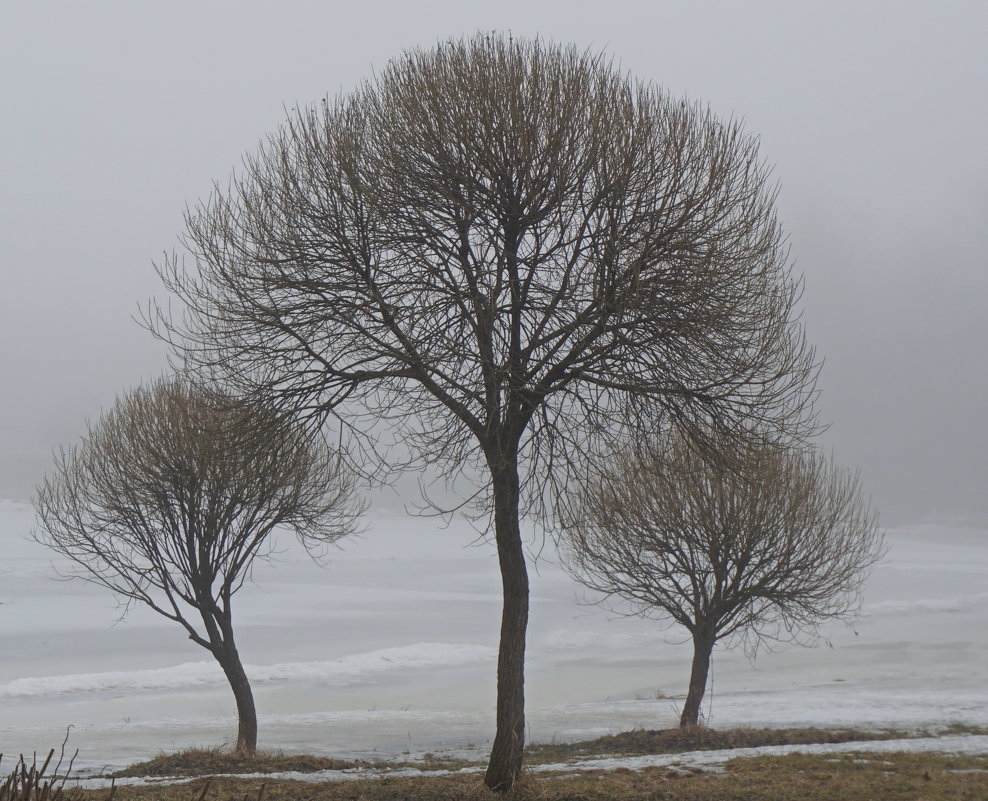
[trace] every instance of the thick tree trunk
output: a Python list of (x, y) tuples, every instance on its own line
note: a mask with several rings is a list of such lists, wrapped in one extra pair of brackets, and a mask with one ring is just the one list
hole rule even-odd
[(524, 695), (524, 665), (529, 603), (529, 584), (519, 522), (519, 482), (516, 462), (493, 471), (495, 533), (503, 588), (503, 605), (498, 659), (496, 733), (485, 778), (485, 785), (494, 792), (508, 792), (518, 779), (522, 770), (525, 720)]
[(236, 701), (238, 716), (238, 733), (235, 751), (239, 756), (255, 756), (257, 743), (257, 716), (252, 691), (237, 650), (232, 640), (218, 648), (214, 653), (228, 679)]
[(704, 695), (708, 677), (711, 654), (715, 639), (711, 632), (699, 628), (693, 632), (694, 653), (688, 694), (681, 715), (680, 726), (698, 725), (700, 706)]

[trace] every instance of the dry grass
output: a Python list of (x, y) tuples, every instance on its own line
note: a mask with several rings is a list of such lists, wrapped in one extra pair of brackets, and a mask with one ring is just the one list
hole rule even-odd
[[(267, 753), (248, 761), (217, 749), (194, 749), (132, 766), (118, 775), (140, 776), (182, 775), (200, 777), (185, 783), (116, 787), (111, 801), (398, 801), (625, 801), (843, 801), (848, 798), (875, 801), (985, 801), (988, 797), (988, 755), (956, 756), (938, 753), (849, 754), (772, 756), (730, 759), (721, 771), (705, 771), (687, 764), (631, 770), (581, 770), (578, 762), (561, 771), (528, 773), (508, 797), (491, 794), (482, 784), (481, 764), (432, 759), (422, 763), (369, 763)], [(696, 727), (687, 730), (633, 731), (581, 743), (530, 746), (528, 760), (534, 764), (610, 755), (673, 754), (679, 752), (779, 744), (832, 743), (907, 736), (900, 732), (869, 732), (847, 729), (739, 729), (718, 731)], [(455, 771), (440, 775), (378, 775), (342, 780), (306, 781), (220, 775), (238, 771), (255, 773), (356, 768), (394, 769), (409, 766), (427, 769), (447, 768)], [(72, 801), (109, 801), (110, 790), (73, 791)], [(987, 733), (981, 728), (952, 727), (949, 733)], [(28, 796), (10, 796), (10, 801), (20, 801)]]
[[(0, 782), (0, 801), (76, 801), (82, 796), (77, 789), (64, 790), (65, 780), (57, 775), (57, 770), (62, 764), (61, 756), (53, 769), (52, 775), (46, 775), (55, 753), (53, 748), (39, 768), (34, 758), (29, 765), (22, 754), (15, 764), (10, 774)], [(0, 763), (4, 755), (0, 754)]]
[[(728, 764), (729, 774), (737, 779), (734, 789), (723, 795), (724, 801), (745, 799), (792, 798), (804, 801), (821, 801), (833, 799), (864, 799), (906, 801), (954, 801), (962, 799), (988, 799), (988, 755), (961, 756), (927, 753), (907, 754), (890, 754), (790, 755), (782, 757), (736, 760)], [(744, 793), (745, 786), (753, 791), (747, 797)]]
[(796, 728), (792, 729), (760, 729), (740, 728), (719, 730), (698, 726), (692, 726), (658, 730), (638, 729), (598, 738), (594, 740), (571, 743), (530, 745), (526, 751), (528, 764), (543, 764), (597, 756), (614, 755), (622, 756), (681, 753), (700, 750), (716, 750), (792, 744), (835, 743), (906, 738), (908, 734), (898, 731), (866, 731), (851, 729)]
[[(526, 763), (536, 765), (606, 755), (674, 754), (697, 750), (714, 750), (769, 745), (848, 742), (858, 740), (874, 740), (908, 737), (904, 732), (809, 728), (793, 729), (737, 729), (715, 730), (697, 726), (659, 730), (636, 730), (575, 743), (533, 744), (526, 748)], [(203, 777), (212, 775), (293, 772), (312, 772), (358, 768), (375, 768), (390, 769), (411, 767), (423, 770), (458, 770), (471, 767), (479, 767), (482, 763), (429, 754), (413, 762), (384, 762), (350, 761), (310, 755), (292, 755), (279, 752), (260, 752), (253, 758), (241, 757), (220, 748), (194, 748), (171, 754), (161, 754), (145, 762), (138, 763), (109, 775), (116, 778), (131, 777)]]
[[(842, 801), (846, 799), (867, 799), (874, 801), (983, 801), (988, 797), (988, 755), (963, 757), (925, 753), (921, 754), (797, 755), (738, 759), (728, 762), (724, 773), (687, 773), (667, 768), (651, 768), (640, 771), (578, 771), (525, 777), (519, 790), (506, 797), (514, 801), (764, 801)], [(311, 783), (277, 780), (213, 778), (202, 801), (255, 801), (263, 791), (262, 801), (492, 801), (502, 799), (484, 790), (479, 773), (413, 777), (385, 777), (365, 780)], [(203, 794), (204, 781), (183, 784), (117, 788), (114, 801), (195, 801)], [(108, 790), (86, 792), (86, 801), (105, 801)]]
[(307, 755), (290, 755), (279, 752), (259, 752), (253, 757), (239, 756), (219, 748), (193, 748), (171, 754), (160, 754), (147, 761), (131, 765), (109, 776), (113, 778), (134, 777), (182, 777), (189, 776), (198, 777), (226, 774), (274, 773), (291, 771), (304, 772), (314, 772), (326, 770), (341, 770), (360, 767), (368, 767), (370, 763)]

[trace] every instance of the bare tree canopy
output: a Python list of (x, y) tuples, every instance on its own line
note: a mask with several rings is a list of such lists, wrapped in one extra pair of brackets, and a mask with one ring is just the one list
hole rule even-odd
[(210, 651), (224, 670), (236, 698), (239, 721), (237, 752), (253, 755), (256, 748), (257, 722), (252, 693), (235, 644), (232, 623), (232, 598), (250, 574), (254, 558), (268, 554), (269, 538), (276, 526), (290, 529), (309, 543), (330, 543), (352, 532), (363, 505), (355, 498), (353, 482), (329, 447), (270, 406), (240, 403), (219, 391), (181, 381), (163, 379), (125, 395), (85, 436), (81, 444), (62, 451), (53, 471), (38, 487), (35, 502), (39, 524), (34, 537), (74, 562), (71, 575), (111, 589), (125, 605), (142, 603), (183, 627), (191, 640)]
[(481, 488), (498, 547), (505, 597), (498, 671), (498, 725), (486, 784), (507, 791), (520, 773), (524, 735), (523, 673), (528, 583), (518, 515), (539, 512), (594, 452), (605, 450), (620, 424), (651, 431), (664, 418), (690, 430), (734, 432), (770, 421), (796, 435), (810, 428), (815, 362), (794, 316), (800, 286), (791, 274), (767, 169), (742, 126), (624, 75), (600, 56), (545, 43), (487, 34), (407, 53), (352, 93), (297, 112), (246, 161), (241, 176), (188, 214), (183, 252), (158, 265), (165, 284), (181, 300), (181, 315), (155, 312), (150, 326), (173, 343), (184, 365), (217, 374), (246, 394), (276, 398), (281, 407), (318, 419), (334, 412), (361, 433), (385, 420), (397, 440), (448, 471), (490, 476)]
[(680, 435), (657, 440), (614, 463), (563, 512), (566, 566), (578, 581), (598, 593), (628, 601), (636, 614), (670, 619), (690, 632), (695, 647), (689, 693), (680, 718), (683, 725), (697, 723), (713, 645), (723, 639), (745, 642), (752, 653), (764, 639), (813, 640), (820, 622), (852, 616), (860, 607), (859, 589), (869, 570), (884, 552), (876, 515), (862, 496), (858, 477), (817, 454), (791, 452), (777, 446), (757, 446), (745, 454), (740, 465), (710, 459)]

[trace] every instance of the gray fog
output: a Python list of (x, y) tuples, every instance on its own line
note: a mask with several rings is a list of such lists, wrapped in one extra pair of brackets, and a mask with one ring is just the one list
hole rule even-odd
[(780, 182), (779, 213), (788, 232), (796, 269), (805, 276), (803, 307), (808, 334), (824, 361), (819, 412), (830, 427), (820, 440), (841, 462), (858, 468), (886, 524), (953, 518), (988, 521), (988, 313), (988, 2), (701, 2), (509, 0), (485, 5), (445, 1), (339, 3), (321, 2), (66, 2), (5, 3), (0, 19), (3, 124), (0, 128), (0, 382), (0, 497), (29, 497), (59, 444), (72, 442), (124, 390), (165, 370), (164, 349), (132, 320), (151, 296), (165, 297), (150, 262), (176, 245), (184, 207), (207, 195), (214, 180), (225, 181), (245, 153), (284, 119), (286, 108), (348, 90), (405, 48), (491, 28), (605, 50), (628, 71), (746, 121)]

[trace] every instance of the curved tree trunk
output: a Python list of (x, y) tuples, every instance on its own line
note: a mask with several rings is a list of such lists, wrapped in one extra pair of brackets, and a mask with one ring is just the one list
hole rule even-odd
[(257, 739), (257, 716), (252, 691), (235, 645), (230, 640), (214, 652), (228, 679), (236, 701), (238, 716), (238, 733), (235, 751), (237, 755), (253, 757), (256, 753)]
[(519, 480), (516, 462), (493, 471), (494, 511), (495, 534), (503, 588), (503, 603), (498, 660), (496, 733), (485, 778), (485, 785), (494, 792), (508, 792), (519, 778), (522, 769), (525, 726), (524, 687), (524, 665), (529, 603), (529, 584), (519, 522)]
[(688, 694), (681, 714), (680, 727), (698, 725), (700, 706), (704, 695), (708, 677), (710, 660), (715, 638), (711, 633), (702, 628), (697, 628), (693, 633), (694, 653)]

